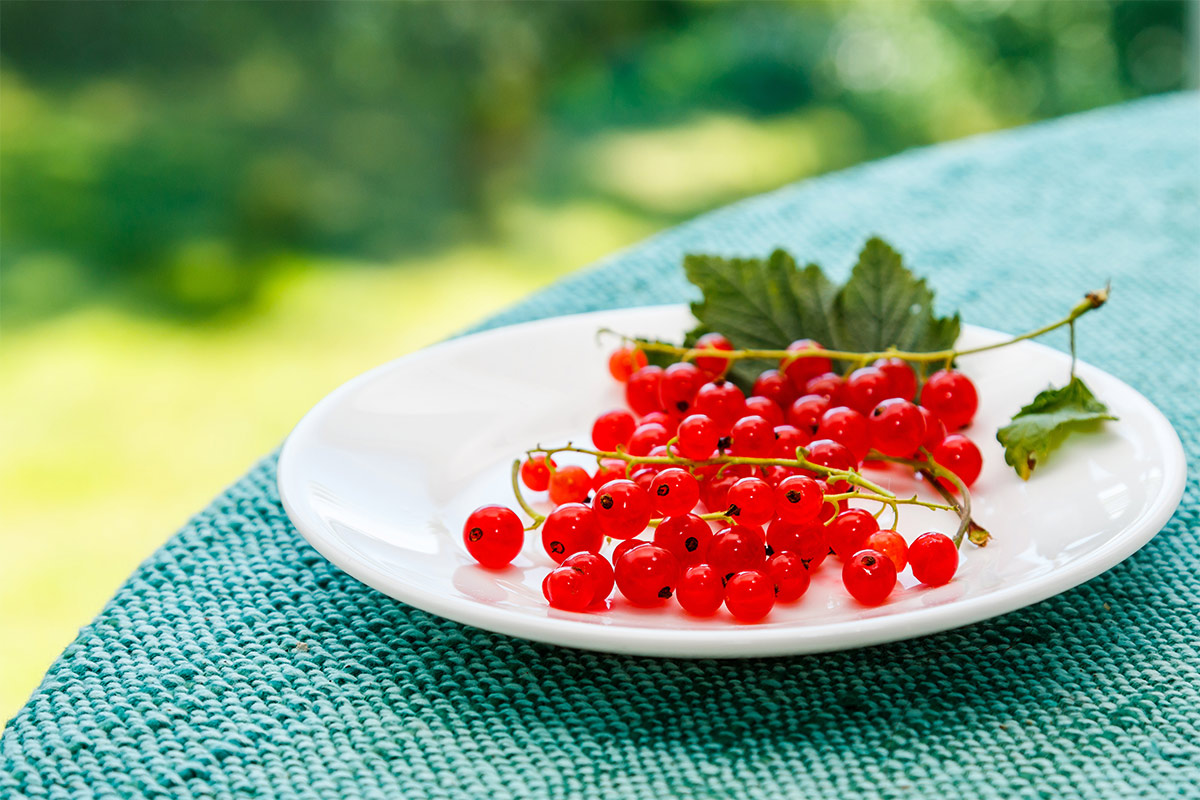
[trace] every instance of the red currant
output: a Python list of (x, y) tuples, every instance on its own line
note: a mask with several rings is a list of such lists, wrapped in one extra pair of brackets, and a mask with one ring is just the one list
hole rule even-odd
[(677, 428), (678, 422), (678, 418), (670, 415), (663, 411), (655, 411), (641, 417), (639, 424), (649, 424), (653, 423), (662, 425), (667, 431), (673, 435)]
[(885, 374), (888, 379), (891, 389), (890, 393), (891, 397), (912, 401), (916, 398), (917, 384), (917, 377), (911, 366), (904, 360), (897, 358), (882, 358), (875, 361), (873, 365)]
[(943, 421), (948, 431), (956, 431), (970, 423), (978, 407), (978, 396), (973, 383), (962, 373), (952, 370), (940, 370), (931, 375), (921, 390), (920, 402)]
[(468, 552), (478, 563), (487, 568), (498, 569), (509, 565), (520, 552), (525, 540), (523, 524), (515, 512), (505, 507), (494, 505), (478, 508), (468, 516), (463, 529), (463, 539)]
[(796, 524), (778, 518), (769, 527), (767, 533), (767, 542), (774, 553), (791, 552), (797, 554), (808, 566), (809, 570), (816, 570), (829, 554), (829, 546), (826, 534), (826, 527), (819, 521), (806, 524)]
[[(724, 374), (731, 363), (729, 359), (716, 356), (702, 356), (695, 359), (695, 365), (711, 377), (718, 377)], [(731, 342), (722, 334), (715, 332), (705, 334), (698, 338), (694, 346), (697, 349), (713, 349), (731, 352), (734, 348)]]
[(694, 364), (685, 362), (668, 365), (662, 376), (659, 387), (660, 406), (669, 413), (678, 416), (686, 415), (690, 410), (699, 388), (709, 380), (707, 374)]
[(846, 381), (846, 394), (848, 405), (864, 415), (869, 414), (879, 402), (892, 396), (891, 384), (886, 374), (877, 367), (863, 367), (852, 372)]
[(871, 445), (880, 452), (886, 455), (905, 458), (913, 455), (920, 446), (925, 432), (924, 425), (919, 408), (909, 401), (899, 398), (890, 398), (879, 403), (872, 412), (869, 418), (870, 437)]
[(635, 456), (647, 456), (654, 447), (666, 445), (671, 436), (667, 429), (662, 425), (656, 422), (642, 423), (635, 429), (628, 441), (628, 454)]
[(830, 439), (844, 445), (852, 454), (856, 462), (861, 462), (869, 452), (870, 444), (869, 426), (866, 418), (856, 410), (843, 406), (828, 409), (820, 419), (815, 436), (819, 439)]
[(838, 514), (827, 527), (827, 537), (834, 552), (844, 561), (852, 554), (864, 548), (868, 537), (880, 529), (877, 520), (868, 512), (862, 509), (849, 509)]
[(633, 373), (647, 364), (647, 358), (645, 353), (639, 349), (625, 347), (612, 352), (608, 364), (610, 373), (614, 379), (620, 382), (627, 382)]
[(889, 558), (878, 551), (863, 549), (853, 554), (843, 565), (842, 576), (843, 583), (851, 596), (865, 605), (878, 605), (884, 601), (896, 585), (896, 568)]
[[(532, 457), (522, 463), (520, 470), (520, 476), (524, 484), (532, 491), (544, 491), (548, 488), (551, 475), (546, 456), (542, 455)], [(553, 466), (554, 462), (550, 458), (549, 465)]]
[(594, 582), (595, 590), (591, 604), (596, 604), (604, 602), (610, 594), (614, 586), (614, 578), (613, 569), (609, 561), (599, 554), (592, 552), (579, 552), (569, 556), (562, 562), (562, 566), (578, 570), (588, 575)]
[(756, 458), (769, 456), (775, 444), (774, 429), (772, 423), (760, 416), (751, 415), (743, 417), (735, 422), (730, 431), (730, 452), (736, 456)]
[(779, 519), (789, 522), (801, 524), (815, 521), (823, 503), (823, 494), (817, 482), (811, 478), (803, 476), (792, 476), (783, 480), (774, 490), (774, 510)]
[(831, 406), (830, 400), (824, 396), (816, 395), (806, 395), (795, 400), (789, 409), (787, 415), (788, 423), (795, 427), (811, 439), (816, 433), (820, 418)]
[(907, 544), (902, 536), (894, 530), (880, 530), (869, 535), (865, 544), (865, 548), (880, 552), (892, 561), (897, 572), (902, 571), (907, 564)]
[[(949, 434), (930, 453), (938, 464), (954, 473), (967, 487), (971, 486), (979, 476), (982, 468), (982, 457), (976, 445), (967, 437), (961, 434)], [(953, 482), (944, 478), (939, 478), (939, 482), (946, 488), (952, 491), (958, 491)]]
[(626, 385), (626, 401), (630, 408), (639, 416), (643, 416), (652, 412), (662, 410), (659, 393), (659, 389), (664, 370), (656, 365), (649, 365), (639, 369), (630, 376)]
[(752, 395), (764, 397), (774, 402), (782, 409), (789, 407), (797, 395), (796, 390), (784, 374), (774, 369), (769, 369), (762, 372), (755, 381), (752, 390)]
[(611, 561), (615, 565), (626, 552), (640, 546), (648, 545), (651, 543), (641, 539), (633, 538), (619, 541), (615, 547), (612, 554)]
[(773, 488), (777, 487), (786, 478), (803, 474), (798, 468), (778, 466), (771, 466), (764, 468), (764, 475), (765, 479)]
[[(852, 470), (857, 466), (857, 462), (850, 450), (840, 443), (827, 439), (819, 439), (807, 444), (807, 460), (815, 464), (836, 470)], [(848, 482), (841, 480), (833, 480), (829, 482), (832, 493), (843, 493), (850, 490), (850, 486)]]
[(720, 433), (716, 424), (711, 418), (703, 414), (692, 414), (682, 420), (678, 426), (676, 448), (683, 457), (694, 460), (701, 460), (709, 458), (715, 450), (720, 437)]
[(598, 552), (603, 542), (603, 536), (592, 508), (580, 503), (567, 503), (558, 507), (547, 516), (541, 528), (542, 544), (548, 555), (556, 562), (562, 562), (566, 557), (580, 551)]
[(742, 524), (759, 525), (767, 522), (775, 516), (774, 490), (766, 481), (756, 477), (748, 477), (737, 480), (729, 489), (726, 496), (727, 514)]
[(711, 512), (723, 512), (727, 507), (727, 494), (729, 489), (739, 478), (727, 471), (719, 477), (709, 477), (701, 482), (701, 500), (706, 509)]
[(699, 483), (693, 475), (681, 468), (667, 468), (658, 473), (651, 485), (650, 494), (654, 510), (663, 517), (689, 513), (699, 501), (700, 490)]
[[(792, 383), (798, 393), (804, 391), (809, 379), (832, 371), (832, 363), (829, 358), (816, 356), (781, 360), (781, 369)], [(819, 351), (824, 349), (820, 344), (812, 340), (806, 339), (793, 342), (786, 348), (790, 352), (800, 352)]]
[(721, 378), (703, 385), (697, 393), (693, 406), (696, 413), (707, 415), (716, 423), (718, 431), (726, 433), (736, 421), (745, 415), (745, 398), (741, 390), (733, 383)]
[(711, 566), (706, 564), (699, 564), (686, 568), (679, 580), (676, 589), (676, 598), (681, 607), (688, 613), (695, 616), (710, 616), (718, 610), (723, 601), (725, 590), (721, 575)]
[[(845, 506), (845, 500), (830, 501), (827, 496), (818, 515), (818, 520), (822, 523), (828, 522), (841, 512)], [(821, 486), (823, 495), (827, 495), (833, 493), (833, 488), (831, 484), (823, 480), (817, 480), (818, 484)], [(838, 491), (839, 494), (849, 488), (849, 484), (843, 481), (834, 482), (845, 488)]]
[(665, 518), (655, 529), (653, 543), (671, 552), (684, 565), (703, 562), (707, 559), (713, 533), (707, 522), (693, 514), (686, 513)]
[(744, 622), (756, 622), (766, 617), (774, 606), (776, 599), (775, 585), (771, 578), (759, 570), (740, 571), (728, 580), (725, 589), (725, 606), (737, 620)]
[(805, 387), (803, 394), (821, 396), (826, 397), (833, 406), (845, 405), (845, 380), (835, 373), (829, 372), (815, 377), (809, 380)]
[(804, 446), (812, 439), (799, 429), (789, 424), (778, 425), (774, 428), (775, 444), (771, 455), (776, 458), (796, 460), (798, 449)]
[(657, 470), (650, 467), (643, 467), (634, 471), (630, 477), (631, 480), (645, 491), (649, 495), (654, 477), (657, 475)]
[(610, 481), (626, 477), (626, 462), (619, 459), (600, 459), (598, 463), (598, 468), (592, 480), (592, 487), (595, 491)]
[(626, 410), (620, 409), (607, 412), (597, 417), (592, 428), (592, 440), (597, 449), (607, 451), (614, 451), (619, 447), (625, 447), (637, 427), (637, 421), (633, 414)]
[(765, 563), (765, 538), (756, 530), (743, 525), (736, 524), (715, 534), (709, 547), (708, 561), (722, 576), (748, 569), (757, 569)]
[(631, 538), (645, 530), (652, 514), (650, 498), (645, 490), (631, 480), (619, 479), (603, 485), (591, 503), (602, 532), (612, 538), (623, 539)]
[(768, 420), (772, 426), (784, 424), (783, 412), (777, 404), (767, 398), (758, 396), (751, 396), (746, 399), (746, 405), (747, 415), (756, 415)]
[(542, 586), (544, 595), (551, 607), (562, 610), (573, 611), (582, 611), (592, 604), (596, 591), (595, 580), (589, 575), (579, 570), (560, 566), (549, 573), (544, 580)]
[(633, 604), (643, 606), (655, 605), (672, 596), (679, 575), (679, 562), (669, 551), (651, 544), (630, 549), (623, 553), (615, 564), (615, 581), (618, 589)]
[(918, 406), (924, 425), (924, 434), (921, 446), (932, 451), (946, 437), (947, 433), (944, 423), (932, 412), (923, 406)]
[(798, 553), (788, 551), (773, 554), (766, 562), (766, 571), (774, 583), (777, 601), (785, 603), (793, 602), (801, 597), (807, 590), (810, 584), (809, 570)]
[(591, 486), (591, 476), (584, 468), (572, 465), (557, 468), (552, 474), (549, 483), (549, 498), (556, 505), (572, 502), (582, 502), (586, 500)]
[(915, 578), (928, 586), (940, 586), (949, 582), (957, 570), (959, 557), (957, 549), (952, 539), (940, 532), (927, 532), (917, 537), (908, 547), (908, 560)]

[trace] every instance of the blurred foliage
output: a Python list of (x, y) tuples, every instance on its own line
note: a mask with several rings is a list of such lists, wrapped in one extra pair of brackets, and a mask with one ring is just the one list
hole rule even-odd
[(238, 308), (254, 301), (281, 260), (296, 254), (381, 261), (432, 253), (464, 241), (489, 242), (514, 202), (604, 202), (658, 226), (777, 184), (913, 146), (1181, 87), (1185, 80), (1185, 8), (1182, 2), (428, 3), (45, 3), (5, 0), (0, 31), (0, 218), (4, 325), (20, 325), (94, 300), (183, 320)]

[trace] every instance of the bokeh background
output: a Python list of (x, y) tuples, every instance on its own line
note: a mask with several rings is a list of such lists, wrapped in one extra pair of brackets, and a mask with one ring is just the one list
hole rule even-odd
[(49, 664), (137, 564), (210, 497), (278, 443), (304, 411), (338, 383), (371, 366), (444, 337), (559, 275), (699, 212), (792, 181), (919, 146), (1196, 85), (1197, 12), (1186, 2), (1121, 2), (423, 3), (32, 3), (4, 0), (0, 10), (0, 720), (15, 712)]

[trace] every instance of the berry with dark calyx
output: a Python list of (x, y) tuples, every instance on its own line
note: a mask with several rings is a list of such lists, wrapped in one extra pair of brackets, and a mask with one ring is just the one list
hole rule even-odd
[(795, 426), (788, 424), (774, 426), (775, 444), (771, 454), (774, 458), (791, 459), (796, 459), (798, 449), (805, 446), (811, 440), (811, 436), (807, 435)]
[(957, 571), (959, 556), (958, 551), (952, 539), (939, 532), (926, 532), (915, 539), (908, 547), (908, 561), (914, 576), (917, 580), (929, 586), (940, 586), (949, 582)]
[[(789, 363), (788, 359), (781, 360), (781, 369), (792, 383), (798, 393), (805, 391), (808, 381), (817, 376), (830, 372), (833, 364), (829, 358), (820, 356), (810, 356), (792, 359)], [(819, 351), (824, 349), (820, 344), (812, 340), (806, 339), (793, 342), (786, 348), (790, 352), (802, 352)]]
[[(695, 365), (710, 377), (719, 377), (725, 373), (732, 362), (728, 359), (717, 356), (700, 356), (695, 359)], [(693, 347), (697, 349), (713, 349), (731, 352), (734, 348), (731, 342), (722, 334), (715, 332), (710, 332), (699, 337)]]
[(795, 553), (807, 564), (810, 571), (816, 570), (828, 555), (830, 549), (826, 533), (826, 526), (819, 521), (803, 524), (793, 523), (778, 519), (771, 523), (767, 531), (767, 542), (774, 553), (789, 552)]
[(741, 457), (760, 458), (769, 456), (775, 445), (774, 426), (767, 420), (760, 416), (753, 415), (743, 417), (735, 422), (730, 431), (730, 453)]
[(654, 531), (653, 543), (671, 552), (684, 565), (706, 562), (713, 537), (712, 529), (706, 521), (693, 514), (686, 513), (665, 518)]
[(932, 451), (947, 435), (945, 424), (932, 412), (923, 406), (918, 406), (924, 426), (924, 434), (921, 446)]
[(672, 436), (663, 425), (656, 422), (642, 423), (635, 429), (628, 442), (627, 450), (630, 455), (637, 456), (647, 456), (654, 447), (665, 446)]
[(829, 399), (819, 395), (805, 395), (794, 401), (787, 413), (787, 422), (792, 425), (810, 438), (814, 438), (821, 418), (824, 413), (832, 407)]
[(650, 493), (651, 501), (655, 512), (664, 517), (689, 513), (699, 501), (700, 493), (699, 483), (695, 477), (684, 469), (672, 467), (663, 470), (657, 474), (651, 486)]
[(626, 461), (618, 459), (599, 459), (597, 470), (592, 480), (592, 486), (593, 490), (597, 490), (602, 486), (610, 481), (625, 478), (626, 476)]
[(876, 550), (864, 549), (855, 553), (844, 562), (842, 573), (843, 584), (852, 597), (865, 605), (880, 605), (894, 589), (896, 582), (896, 570), (892, 561), (886, 556)]
[(845, 405), (845, 379), (835, 373), (829, 372), (815, 377), (809, 380), (805, 387), (803, 394), (808, 395), (814, 395), (826, 397), (833, 406)]
[(774, 511), (778, 518), (789, 522), (802, 524), (816, 521), (824, 499), (820, 486), (814, 479), (804, 476), (792, 476), (783, 480), (774, 490)]
[(746, 399), (746, 405), (747, 415), (756, 415), (768, 420), (772, 426), (784, 424), (783, 412), (777, 404), (767, 398), (758, 396), (751, 396)]
[(658, 472), (655, 468), (643, 467), (634, 471), (630, 477), (631, 480), (645, 491), (648, 495), (651, 489), (652, 483)]
[(953, 432), (969, 424), (973, 418), (978, 406), (978, 396), (973, 383), (963, 374), (954, 370), (940, 370), (932, 374), (921, 389), (920, 403), (943, 421), (948, 431)]
[(861, 462), (869, 452), (870, 446), (869, 426), (866, 417), (854, 409), (844, 406), (832, 407), (824, 413), (819, 421), (816, 433), (816, 439), (830, 439), (844, 445), (852, 454), (856, 462)]
[(592, 507), (601, 531), (612, 538), (621, 539), (631, 538), (645, 530), (652, 515), (652, 509), (649, 494), (634, 482), (629, 480), (621, 479), (612, 481), (600, 488), (592, 502)]
[(890, 398), (880, 402), (871, 413), (868, 419), (870, 435), (870, 443), (873, 448), (886, 455), (904, 458), (911, 457), (921, 445), (925, 431), (925, 427), (919, 407), (908, 401), (900, 398)]
[(694, 412), (706, 415), (716, 423), (719, 432), (723, 433), (728, 432), (735, 422), (745, 415), (745, 397), (741, 390), (731, 382), (720, 378), (702, 386), (697, 393), (693, 406)]
[(549, 573), (542, 583), (543, 594), (552, 608), (569, 611), (583, 611), (592, 604), (596, 591), (595, 580), (585, 572), (568, 567), (560, 566)]
[(663, 411), (660, 400), (659, 389), (664, 370), (656, 365), (649, 365), (639, 369), (631, 375), (626, 384), (625, 394), (627, 403), (634, 413), (643, 416), (655, 411)]
[(633, 538), (620, 541), (615, 547), (612, 554), (611, 561), (615, 565), (621, 557), (625, 553), (634, 548), (651, 544), (652, 543), (642, 539)]
[(832, 550), (844, 561), (852, 554), (864, 548), (868, 537), (879, 530), (878, 522), (870, 513), (862, 509), (850, 509), (840, 512), (827, 527), (827, 536)]
[(759, 525), (767, 522), (775, 516), (775, 503), (774, 490), (765, 480), (755, 477), (748, 477), (737, 480), (729, 489), (726, 496), (727, 515), (739, 522), (752, 525)]
[(676, 599), (686, 613), (696, 616), (711, 616), (719, 609), (724, 599), (725, 589), (723, 579), (712, 566), (705, 564), (698, 564), (686, 568), (679, 579), (676, 589)]
[[(930, 452), (934, 460), (941, 466), (952, 472), (968, 487), (972, 485), (978, 477), (982, 468), (982, 457), (976, 445), (967, 437), (961, 434), (950, 434)], [(949, 490), (957, 492), (957, 486), (951, 481), (945, 478), (938, 478), (941, 485)]]
[(676, 434), (677, 440), (675, 447), (684, 458), (695, 460), (703, 460), (709, 458), (716, 449), (721, 435), (715, 422), (705, 414), (693, 414), (684, 418), (680, 423)]
[(637, 420), (631, 412), (623, 409), (618, 409), (601, 414), (595, 421), (592, 428), (592, 441), (597, 449), (605, 451), (614, 451), (619, 447), (625, 447), (638, 425)]
[[(807, 460), (812, 463), (832, 469), (848, 471), (854, 469), (858, 463), (849, 449), (837, 442), (827, 439), (819, 439), (808, 443), (807, 448)], [(846, 480), (830, 479), (827, 482), (832, 493), (844, 493), (850, 490), (850, 485)]]
[(787, 603), (796, 601), (806, 592), (810, 584), (809, 570), (801, 556), (794, 552), (786, 551), (776, 553), (769, 557), (766, 563), (766, 572), (774, 582), (777, 602)]
[(545, 491), (549, 485), (551, 475), (549, 465), (553, 466), (555, 462), (544, 455), (533, 456), (522, 463), (520, 470), (520, 477), (525, 486), (534, 491)]
[(609, 359), (608, 365), (610, 373), (614, 379), (623, 383), (628, 381), (631, 375), (639, 369), (647, 365), (647, 358), (645, 353), (639, 349), (624, 347), (613, 352)]
[(603, 543), (604, 538), (593, 510), (582, 503), (568, 503), (560, 506), (549, 513), (541, 527), (542, 544), (548, 555), (556, 562), (561, 562), (568, 556), (581, 551), (598, 552)]
[(765, 562), (765, 537), (753, 528), (742, 525), (735, 524), (716, 533), (709, 546), (708, 561), (723, 576), (744, 570), (760, 568)]
[(482, 566), (493, 569), (498, 569), (509, 565), (520, 552), (525, 540), (523, 524), (515, 512), (503, 506), (489, 505), (477, 509), (468, 516), (463, 528), (463, 541), (470, 555)]
[(708, 380), (708, 375), (693, 363), (681, 362), (669, 365), (663, 372), (659, 386), (660, 407), (669, 414), (681, 417), (689, 413), (697, 392)]
[(891, 389), (891, 397), (911, 401), (915, 399), (917, 390), (917, 379), (916, 374), (909, 363), (899, 358), (882, 358), (877, 360), (871, 365), (884, 373), (888, 379)]
[(582, 502), (586, 500), (592, 485), (592, 478), (584, 468), (572, 465), (557, 468), (552, 474), (549, 483), (549, 498), (556, 505), (573, 502)]
[(727, 581), (725, 588), (725, 605), (732, 615), (741, 622), (756, 622), (764, 619), (775, 605), (776, 597), (775, 583), (768, 575), (759, 570), (745, 570), (737, 573)]
[(595, 589), (591, 605), (603, 603), (610, 595), (614, 586), (614, 577), (612, 565), (603, 556), (593, 552), (580, 552), (569, 556), (562, 562), (562, 566), (578, 570), (588, 575), (594, 582)]
[(881, 530), (873, 533), (866, 540), (865, 548), (877, 551), (883, 554), (892, 561), (897, 572), (902, 571), (907, 564), (907, 544), (902, 536), (895, 530)]
[(753, 386), (751, 395), (764, 397), (772, 401), (782, 409), (786, 409), (798, 395), (795, 389), (784, 374), (774, 369), (769, 369), (760, 373)]
[(670, 415), (663, 411), (655, 411), (643, 416), (640, 420), (638, 424), (647, 424), (654, 423), (662, 425), (667, 431), (673, 435), (676, 431), (679, 419), (677, 416)]
[(672, 596), (679, 574), (679, 561), (668, 551), (652, 544), (626, 550), (615, 563), (614, 568), (616, 586), (625, 598), (635, 605), (650, 606), (659, 604)]
[(892, 396), (891, 382), (883, 371), (876, 367), (863, 367), (853, 371), (847, 379), (846, 384), (846, 394), (847, 404), (864, 415), (870, 414), (873, 409), (882, 401)]

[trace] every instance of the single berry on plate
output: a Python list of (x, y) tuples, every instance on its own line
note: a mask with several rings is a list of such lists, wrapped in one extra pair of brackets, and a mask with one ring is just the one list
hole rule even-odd
[[(532, 491), (544, 491), (548, 488), (551, 475), (546, 455), (532, 456), (521, 464), (520, 476), (523, 483)], [(554, 465), (553, 459), (549, 459), (549, 465)]]
[(708, 562), (723, 576), (744, 570), (760, 568), (765, 562), (766, 557), (765, 548), (766, 544), (764, 535), (754, 528), (748, 526), (735, 524), (718, 532), (712, 539), (708, 553)]
[(908, 547), (908, 560), (915, 578), (928, 586), (940, 586), (949, 582), (957, 570), (959, 558), (958, 551), (952, 539), (939, 532), (927, 532), (917, 537)]
[(629, 380), (630, 376), (639, 369), (647, 365), (647, 358), (645, 353), (639, 349), (624, 347), (612, 352), (608, 364), (610, 373), (613, 378), (623, 383)]
[(695, 616), (711, 616), (719, 609), (724, 599), (725, 589), (723, 579), (712, 566), (705, 564), (698, 564), (686, 568), (679, 579), (675, 594), (677, 601), (684, 611)]
[(613, 538), (622, 539), (632, 538), (645, 530), (652, 515), (652, 509), (649, 494), (632, 480), (619, 479), (608, 483), (599, 489), (592, 501), (592, 507), (600, 529), (604, 534)]
[(868, 537), (880, 529), (877, 521), (867, 510), (855, 508), (840, 512), (827, 527), (827, 536), (832, 550), (844, 561), (856, 552), (864, 548)]
[(786, 478), (774, 488), (774, 511), (779, 519), (798, 524), (810, 523), (816, 520), (823, 502), (823, 494), (817, 481), (806, 476), (797, 475)]
[(934, 413), (924, 406), (918, 406), (922, 419), (924, 432), (921, 446), (932, 451), (947, 435), (946, 426)]
[(591, 477), (585, 469), (579, 466), (569, 465), (555, 469), (550, 478), (549, 485), (549, 498), (556, 505), (572, 502), (585, 502), (591, 487)]
[(680, 455), (686, 458), (694, 460), (701, 460), (709, 458), (716, 449), (721, 435), (715, 422), (705, 414), (693, 414), (684, 418), (679, 424), (677, 431), (677, 440), (675, 446)]
[(551, 511), (541, 526), (541, 536), (544, 549), (555, 562), (561, 562), (568, 556), (581, 551), (598, 552), (603, 543), (604, 538), (593, 510), (588, 506), (581, 503), (566, 503)]
[(942, 420), (948, 431), (953, 432), (969, 424), (973, 418), (978, 406), (978, 396), (973, 383), (963, 374), (954, 370), (941, 370), (932, 374), (921, 389), (920, 403)]
[(875, 361), (872, 365), (884, 373), (888, 379), (891, 389), (890, 393), (891, 397), (898, 398), (911, 401), (915, 399), (917, 388), (917, 377), (911, 366), (904, 360), (897, 358), (882, 358)]
[(752, 396), (745, 399), (747, 415), (755, 415), (764, 418), (773, 426), (782, 425), (784, 421), (782, 409), (773, 401), (761, 396)]
[(733, 425), (730, 432), (730, 453), (740, 457), (759, 458), (768, 457), (775, 444), (774, 429), (772, 423), (760, 416), (749, 415), (738, 419)]
[(489, 505), (477, 509), (468, 516), (463, 528), (463, 539), (468, 552), (482, 566), (494, 569), (505, 567), (519, 554), (524, 543), (524, 526), (515, 512), (503, 506)]
[(630, 455), (639, 456), (647, 456), (654, 447), (667, 444), (671, 437), (669, 432), (664, 426), (656, 422), (643, 423), (637, 427), (629, 439), (627, 450)]
[(767, 531), (767, 542), (774, 553), (789, 552), (797, 554), (807, 565), (810, 571), (815, 571), (828, 556), (830, 548), (826, 534), (826, 526), (819, 521), (815, 521), (805, 524), (791, 523), (780, 518), (771, 523)]
[(617, 560), (614, 567), (616, 585), (624, 597), (635, 605), (644, 606), (656, 605), (672, 596), (679, 574), (679, 562), (669, 551), (651, 544), (626, 550)]
[(663, 410), (660, 401), (659, 388), (664, 370), (656, 365), (649, 365), (641, 368), (632, 374), (627, 382), (625, 391), (627, 404), (638, 416), (644, 416), (652, 412)]
[(713, 536), (712, 530), (708, 523), (694, 514), (685, 513), (665, 518), (656, 528), (653, 537), (653, 543), (671, 552), (683, 566), (703, 562), (707, 560)]
[(613, 551), (611, 558), (612, 564), (615, 565), (623, 554), (633, 548), (651, 544), (647, 540), (635, 538), (618, 541)]
[(694, 412), (708, 416), (716, 423), (719, 433), (723, 434), (729, 431), (735, 422), (745, 415), (745, 397), (741, 390), (732, 382), (722, 379), (717, 379), (702, 386), (697, 393), (693, 406)]
[(775, 438), (775, 444), (771, 454), (775, 458), (794, 460), (797, 456), (797, 450), (808, 443), (812, 437), (804, 433), (798, 428), (790, 424), (776, 425), (773, 431)]
[(562, 566), (572, 568), (580, 571), (592, 578), (595, 588), (592, 605), (604, 602), (612, 592), (614, 585), (614, 575), (612, 565), (603, 556), (593, 552), (580, 552), (569, 556), (562, 562)]
[(745, 570), (737, 573), (728, 579), (725, 588), (725, 603), (727, 608), (736, 619), (742, 622), (758, 622), (769, 614), (776, 602), (776, 591), (774, 581), (766, 574), (759, 570)]
[(829, 372), (810, 379), (806, 385), (802, 394), (807, 395), (823, 396), (834, 406), (844, 405), (846, 396), (845, 379), (835, 373)]
[(843, 584), (852, 597), (865, 605), (880, 605), (894, 589), (896, 582), (896, 570), (892, 561), (886, 556), (874, 550), (864, 549), (855, 553), (844, 563), (842, 573)]
[(865, 545), (865, 549), (870, 549), (882, 553), (892, 561), (897, 572), (902, 571), (907, 564), (907, 544), (902, 536), (896, 530), (880, 530), (868, 535)]
[(737, 522), (750, 525), (763, 525), (775, 516), (775, 497), (773, 488), (765, 480), (755, 477), (748, 477), (737, 480), (728, 490), (726, 497), (726, 514)]
[(796, 399), (789, 408), (787, 414), (788, 423), (798, 429), (810, 439), (814, 438), (822, 415), (832, 407), (829, 398), (819, 395), (805, 395)]
[[(809, 380), (814, 377), (830, 372), (832, 368), (832, 362), (828, 357), (810, 355), (805, 357), (782, 359), (780, 368), (791, 382), (798, 393), (803, 392)], [(824, 349), (820, 344), (812, 340), (807, 339), (792, 342), (787, 348), (790, 353), (813, 353)]]
[(693, 363), (681, 362), (669, 365), (663, 372), (659, 386), (660, 407), (668, 413), (681, 418), (690, 412), (698, 390), (709, 380), (708, 375)]
[(631, 412), (623, 409), (618, 409), (601, 414), (595, 421), (592, 428), (592, 440), (597, 449), (607, 451), (615, 451), (618, 446), (625, 448), (638, 425), (637, 420)]
[(681, 468), (672, 467), (660, 471), (652, 482), (650, 492), (651, 501), (655, 512), (662, 516), (669, 516), (688, 513), (694, 509), (700, 498), (699, 482), (692, 474)]
[(782, 409), (786, 409), (798, 395), (791, 383), (784, 374), (774, 369), (769, 369), (760, 373), (752, 388), (752, 395), (764, 397), (774, 402)]
[(810, 583), (809, 569), (799, 554), (789, 551), (775, 553), (766, 561), (766, 571), (774, 583), (777, 601), (783, 603), (795, 602), (808, 590)]
[[(967, 437), (961, 434), (950, 434), (932, 450), (931, 454), (937, 464), (953, 472), (968, 488), (977, 480), (982, 468), (982, 457), (976, 445)], [(951, 481), (945, 478), (939, 478), (939, 482), (948, 490), (958, 492), (957, 486)]]
[(908, 401), (900, 398), (890, 398), (880, 402), (871, 413), (869, 420), (870, 443), (873, 448), (888, 456), (907, 458), (913, 456), (921, 445), (925, 432), (925, 426), (919, 407)]
[(863, 367), (853, 371), (848, 378), (846, 384), (846, 397), (848, 405), (859, 411), (862, 415), (867, 415), (883, 400), (893, 396), (891, 384), (886, 374), (877, 367)]
[(829, 439), (840, 443), (849, 449), (857, 462), (862, 462), (870, 448), (870, 434), (867, 419), (859, 412), (846, 406), (838, 406), (828, 409), (820, 418), (815, 435), (817, 439)]
[[(695, 364), (710, 377), (719, 377), (726, 372), (731, 361), (729, 359), (718, 356), (700, 356), (695, 359)], [(715, 332), (710, 332), (699, 337), (694, 345), (694, 349), (712, 349), (731, 352), (734, 348), (731, 342), (722, 334)]]
[(560, 566), (550, 572), (543, 581), (542, 587), (544, 596), (552, 608), (569, 611), (582, 611), (592, 604), (596, 591), (596, 581), (587, 573), (570, 567)]

